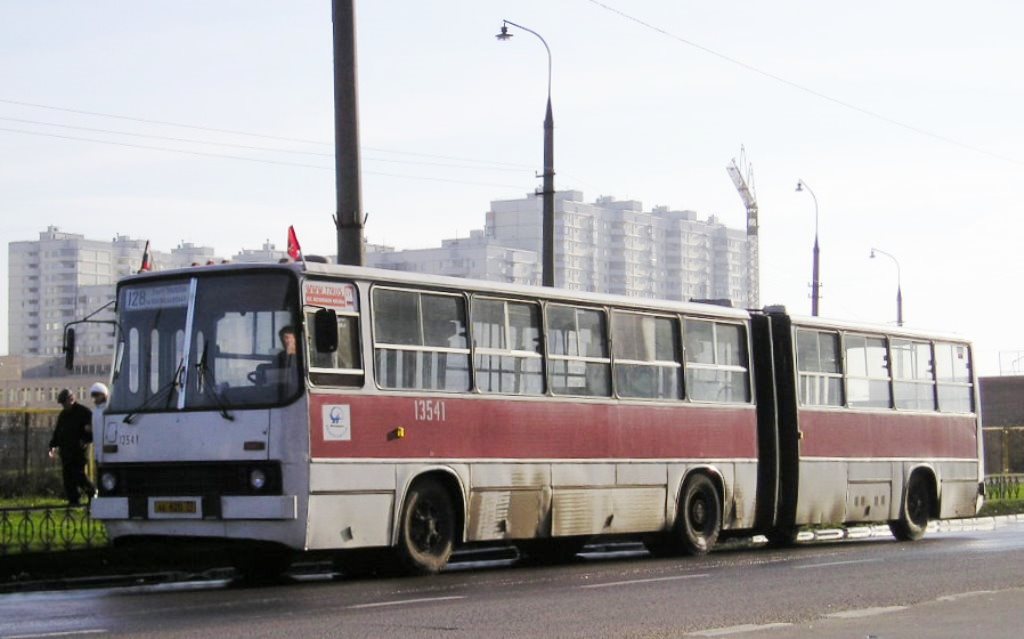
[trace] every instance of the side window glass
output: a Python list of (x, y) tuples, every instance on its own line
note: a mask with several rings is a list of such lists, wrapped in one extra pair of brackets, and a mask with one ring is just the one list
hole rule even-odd
[(941, 412), (958, 413), (973, 413), (974, 407), (972, 366), (970, 350), (966, 344), (936, 342), (935, 347), (935, 365), (937, 384), (938, 407)]
[(681, 398), (681, 388), (678, 333), (676, 320), (671, 318), (649, 316), (625, 312), (613, 312), (613, 331), (614, 365), (616, 391), (619, 396), (629, 398), (676, 399)]
[(470, 389), (469, 366), (469, 350), (467, 340), (465, 302), (460, 295), (376, 288), (373, 292), (374, 355), (378, 385), (387, 388), (465, 391)]
[(310, 360), (309, 373), (310, 379), (315, 385), (361, 387), (364, 381), (359, 334), (359, 315), (337, 312), (338, 349), (334, 352), (319, 352), (316, 348), (315, 317), (316, 309), (312, 309), (305, 312), (306, 340), (306, 350)]
[(892, 406), (890, 394), (890, 384), (886, 343), (884, 338), (855, 335), (845, 335), (845, 356), (847, 364), (847, 388), (848, 406), (855, 407), (888, 408)]
[(552, 304), (547, 307), (548, 331), (548, 347), (551, 387), (555, 394), (590, 396), (609, 396), (611, 391), (610, 376), (610, 359), (608, 358), (606, 320), (604, 311), (600, 310), (565, 306)]
[(935, 388), (931, 347), (930, 343), (896, 339), (892, 339), (891, 344), (893, 371), (894, 406), (899, 409), (932, 411), (936, 409)]
[(835, 332), (804, 329), (796, 329), (797, 362), (800, 400), (801, 404), (809, 406), (843, 406), (843, 384), (839, 356), (839, 334)]
[(747, 366), (748, 358), (745, 327), (738, 324), (686, 318), (684, 329), (685, 357), (685, 372), (684, 376), (686, 395), (690, 400), (729, 403), (745, 403), (750, 401), (749, 372)]
[(543, 357), (540, 348), (540, 311), (536, 304), (475, 297), (472, 303), (472, 320), (474, 347), (474, 363), (477, 387), (481, 392), (523, 395), (538, 395), (544, 393)]

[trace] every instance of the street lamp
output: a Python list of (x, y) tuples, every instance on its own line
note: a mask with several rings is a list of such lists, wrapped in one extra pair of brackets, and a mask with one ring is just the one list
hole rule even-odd
[(814, 202), (815, 210), (815, 234), (813, 252), (812, 281), (812, 316), (819, 316), (820, 285), (819, 274), (819, 255), (818, 224), (819, 215), (818, 212), (818, 202), (815, 195), (808, 185), (802, 179), (798, 179), (796, 191), (801, 192), (805, 190), (810, 194)]
[(501, 30), (495, 37), (500, 41), (507, 41), (513, 36), (508, 30), (509, 25), (534, 35), (543, 43), (548, 56), (548, 75), (546, 115), (544, 122), (544, 158), (542, 200), (543, 204), (542, 221), (542, 285), (554, 287), (554, 193), (553, 138), (553, 121), (551, 97), (551, 78), (552, 60), (549, 46), (542, 36), (529, 28), (504, 19)]
[(903, 310), (901, 284), (901, 274), (900, 265), (897, 259), (892, 255), (879, 249), (871, 248), (870, 258), (875, 258), (877, 253), (885, 256), (891, 259), (895, 263), (897, 272), (897, 326), (903, 326)]

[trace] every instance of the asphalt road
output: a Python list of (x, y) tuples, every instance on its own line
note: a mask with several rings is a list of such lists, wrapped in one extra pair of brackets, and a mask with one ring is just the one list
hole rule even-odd
[(641, 551), (587, 553), (569, 566), (529, 567), (503, 562), (467, 564), (432, 578), (337, 580), (328, 576), (296, 578), (291, 583), (262, 587), (242, 587), (226, 580), (0, 596), (0, 637), (70, 637), (117, 634), (145, 637), (525, 637), (874, 637), (878, 639), (930, 637), (1022, 637), (1024, 629), (1024, 522), (1009, 522), (990, 529), (932, 533), (918, 543), (900, 543), (884, 537), (852, 541), (806, 544), (788, 550), (726, 549), (702, 558), (654, 559)]

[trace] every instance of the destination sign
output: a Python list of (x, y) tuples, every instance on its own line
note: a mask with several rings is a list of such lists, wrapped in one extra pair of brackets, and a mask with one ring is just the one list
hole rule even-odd
[(188, 305), (189, 284), (185, 282), (158, 286), (136, 287), (129, 288), (124, 291), (124, 307), (126, 311), (139, 311), (172, 308), (184, 308)]
[(356, 288), (352, 283), (323, 282), (319, 281), (306, 281), (303, 286), (304, 300), (305, 304), (309, 306), (323, 307), (337, 311), (358, 312), (358, 300)]

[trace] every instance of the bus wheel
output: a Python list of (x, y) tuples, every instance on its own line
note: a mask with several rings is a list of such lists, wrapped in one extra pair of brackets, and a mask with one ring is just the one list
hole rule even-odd
[(677, 538), (682, 552), (692, 555), (702, 555), (708, 553), (714, 545), (721, 530), (721, 503), (715, 484), (704, 474), (693, 474), (685, 482), (680, 500), (677, 527)]
[(901, 510), (900, 519), (890, 522), (890, 529), (893, 535), (900, 541), (913, 541), (921, 539), (925, 534), (931, 509), (931, 493), (929, 483), (922, 472), (912, 474), (907, 487), (905, 501)]
[(398, 548), (399, 557), (406, 568), (413, 573), (424, 574), (437, 573), (445, 566), (453, 551), (455, 542), (455, 509), (449, 492), (435, 480), (427, 479), (418, 482), (411, 488), (405, 502), (401, 515)]

